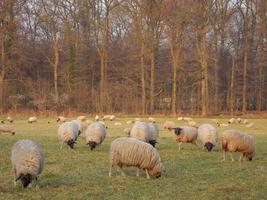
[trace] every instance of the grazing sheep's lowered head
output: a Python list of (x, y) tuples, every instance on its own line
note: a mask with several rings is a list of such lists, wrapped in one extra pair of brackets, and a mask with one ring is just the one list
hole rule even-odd
[(205, 143), (204, 147), (206, 147), (209, 152), (212, 150), (215, 145), (214, 145), (210, 142), (206, 142), (208, 143)]

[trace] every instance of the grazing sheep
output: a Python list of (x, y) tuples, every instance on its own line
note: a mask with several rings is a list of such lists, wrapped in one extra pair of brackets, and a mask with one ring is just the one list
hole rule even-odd
[(245, 125), (249, 123), (250, 122), (246, 119), (244, 119), (243, 124), (245, 124)]
[(8, 126), (3, 124), (4, 125), (0, 125), (0, 134), (1, 132), (6, 133), (12, 133), (10, 134), (15, 135), (15, 131), (13, 130), (14, 129)]
[(255, 145), (254, 138), (251, 136), (245, 133), (241, 132), (237, 130), (227, 130), (222, 133), (222, 139), (221, 137), (222, 143), (223, 157), (223, 161), (225, 161), (225, 152), (230, 152), (232, 162), (234, 159), (232, 153), (237, 151), (241, 154), (239, 159), (240, 163), (243, 159), (247, 158), (251, 161), (252, 159), (255, 155)]
[(36, 123), (37, 121), (37, 117), (35, 116), (30, 117), (28, 119), (28, 123)]
[(165, 121), (163, 125), (163, 128), (166, 129), (170, 130), (176, 127), (175, 123), (172, 121)]
[(115, 115), (111, 115), (109, 119), (111, 120), (109, 121), (112, 121), (116, 119)]
[(198, 131), (198, 137), (204, 146), (205, 147), (206, 147), (209, 152), (211, 151), (216, 144), (218, 138), (216, 128), (209, 124), (203, 124), (199, 126)]
[(214, 123), (219, 124), (219, 121), (216, 119), (212, 119), (211, 121), (216, 122)]
[(109, 120), (111, 116), (112, 115), (107, 115), (103, 116), (102, 120), (105, 121), (105, 120)]
[(235, 122), (235, 118), (232, 118), (228, 120), (229, 125), (230, 124), (234, 124)]
[(229, 123), (217, 123), (217, 126), (220, 127), (228, 127), (229, 125)]
[(151, 144), (154, 148), (157, 142), (157, 140), (159, 136), (159, 129), (156, 123), (150, 123), (152, 122), (148, 123), (147, 124), (149, 131), (149, 135), (148, 139), (149, 138), (147, 142), (150, 144)]
[(254, 123), (250, 122), (252, 123), (247, 124), (246, 126), (247, 128), (251, 128), (254, 127)]
[(196, 145), (197, 135), (198, 137), (198, 132), (197, 128), (189, 126), (180, 126), (182, 127), (177, 127), (173, 129), (176, 136), (176, 141), (178, 142), (179, 148), (179, 153), (180, 151), (182, 142), (183, 143), (191, 143), (195, 145)]
[(123, 124), (120, 122), (115, 122), (114, 125), (117, 126), (121, 126)]
[(193, 127), (198, 128), (198, 124), (194, 121), (188, 121), (188, 125)]
[(12, 117), (8, 116), (7, 119), (8, 122), (13, 123), (14, 121)]
[(109, 175), (111, 178), (111, 171), (113, 166), (118, 166), (123, 176), (126, 174), (122, 171), (123, 166), (133, 166), (138, 167), (136, 176), (139, 176), (139, 169), (142, 169), (146, 171), (146, 176), (149, 180), (150, 176), (158, 178), (160, 177), (163, 171), (165, 171), (164, 167), (157, 150), (150, 145), (144, 142), (134, 138), (124, 137), (115, 139), (110, 145), (109, 158), (110, 164)]
[(150, 118), (149, 116), (148, 121), (154, 123), (156, 122), (155, 118), (151, 117)]
[(12, 169), (14, 177), (14, 186), (19, 179), (25, 189), (30, 183), (32, 185), (37, 183), (37, 180), (43, 169), (45, 158), (44, 160), (44, 155), (39, 145), (35, 142), (31, 140), (20, 140), (14, 144), (12, 148), (11, 157)]
[(125, 128), (123, 131), (123, 132), (128, 138), (130, 135), (131, 128)]
[(99, 115), (96, 115), (95, 117), (95, 121), (99, 121), (100, 119)]
[(81, 121), (85, 121), (87, 119), (86, 116), (79, 116), (78, 115), (77, 120)]
[(179, 121), (183, 121), (185, 119), (182, 117), (178, 117), (177, 120)]
[(62, 116), (58, 116), (57, 120), (56, 121), (60, 123), (63, 123), (67, 121), (67, 119), (66, 118)]
[(189, 117), (184, 117), (183, 120), (187, 122), (192, 121), (193, 121), (193, 119)]
[(134, 124), (135, 121), (133, 120), (129, 120), (125, 123), (128, 124)]
[(237, 120), (235, 120), (239, 123), (241, 123), (242, 119), (241, 118), (237, 118)]
[(104, 124), (97, 122), (95, 122), (88, 126), (88, 127), (85, 132), (86, 144), (88, 144), (91, 150), (92, 150), (97, 146), (101, 144), (104, 140), (106, 135), (106, 129)]
[(62, 150), (63, 143), (65, 143), (72, 149), (73, 149), (75, 144), (78, 137), (81, 133), (81, 131), (79, 127), (79, 125), (74, 119), (73, 121), (67, 122), (62, 123), (59, 127), (58, 130), (58, 137), (62, 142), (60, 149), (61, 148)]

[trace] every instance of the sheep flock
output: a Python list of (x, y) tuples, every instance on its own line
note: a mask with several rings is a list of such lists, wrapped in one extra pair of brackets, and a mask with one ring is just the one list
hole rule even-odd
[[(112, 179), (112, 171), (113, 167), (117, 167), (122, 176), (126, 176), (123, 168), (131, 166), (137, 168), (136, 176), (139, 176), (139, 169), (144, 170), (147, 179), (154, 178), (159, 178), (168, 172), (168, 166), (164, 164), (164, 158), (162, 159), (159, 152), (161, 148), (162, 132), (170, 136), (178, 144), (177, 153), (182, 153), (187, 151), (186, 144), (182, 150), (182, 144), (189, 143), (194, 150), (205, 152), (209, 155), (214, 151), (221, 151), (223, 156), (222, 161), (226, 161), (226, 153), (230, 153), (231, 161), (235, 160), (232, 154), (234, 152), (239, 152), (240, 156), (239, 161), (252, 160), (256, 154), (256, 143), (254, 138), (248, 133), (250, 129), (255, 129), (256, 125), (247, 119), (235, 118), (231, 118), (227, 121), (219, 119), (206, 119), (205, 123), (196, 122), (199, 120), (188, 117), (179, 117), (174, 120), (158, 121), (157, 118), (150, 116), (146, 118), (134, 118), (125, 122), (120, 118), (112, 114), (113, 115), (97, 115), (94, 117), (88, 117), (84, 115), (73, 118), (62, 116), (55, 117), (54, 121), (49, 121), (48, 124), (54, 124), (57, 130), (54, 134), (58, 139), (58, 151), (74, 151), (79, 152), (80, 148), (86, 147), (98, 154), (106, 149), (100, 148), (107, 138), (112, 139), (109, 149), (109, 157), (105, 159), (109, 160), (109, 166), (107, 166), (107, 173)], [(28, 186), (37, 185), (37, 180), (41, 175), (42, 171), (46, 169), (45, 156), (46, 149), (42, 149), (40, 145), (33, 139), (24, 138), (16, 141), (11, 150), (11, 163), (15, 186), (19, 180), (24, 189)], [(16, 126), (17, 121), (15, 116), (8, 116), (0, 126), (0, 133), (10, 133), (11, 137), (16, 137), (17, 133)], [(24, 121), (25, 125), (29, 126), (34, 130), (39, 121), (38, 116), (30, 116)], [(109, 132), (113, 129), (120, 132), (120, 137), (113, 137)], [(219, 129), (223, 127), (224, 131)], [(241, 130), (237, 130), (239, 126)], [(247, 131), (242, 130), (247, 129)]]

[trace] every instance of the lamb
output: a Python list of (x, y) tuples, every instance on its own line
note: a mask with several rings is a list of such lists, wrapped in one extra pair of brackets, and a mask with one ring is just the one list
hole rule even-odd
[(12, 169), (14, 177), (14, 185), (16, 186), (18, 180), (20, 180), (25, 189), (28, 185), (32, 186), (37, 184), (37, 180), (43, 169), (45, 161), (44, 155), (39, 145), (35, 142), (31, 140), (20, 140), (14, 144), (12, 148), (11, 157)]
[(66, 122), (63, 123), (59, 126), (58, 131), (58, 138), (62, 141), (61, 148), (60, 146), (61, 150), (64, 143), (65, 143), (72, 149), (73, 149), (75, 144), (78, 137), (81, 133), (79, 126), (79, 125), (76, 121), (72, 120), (74, 121)]
[(163, 128), (166, 129), (170, 130), (176, 127), (175, 123), (172, 121), (165, 121), (163, 125)]
[(216, 128), (209, 124), (203, 124), (199, 126), (198, 131), (198, 137), (204, 146), (205, 147), (206, 147), (209, 152), (211, 151), (216, 144), (218, 138)]
[(130, 135), (131, 128), (125, 128), (123, 131), (123, 132), (128, 138)]
[(155, 147), (156, 141), (158, 135), (157, 128), (156, 126), (151, 124), (149, 125), (144, 122), (137, 121), (133, 126), (131, 129), (130, 136), (131, 137), (135, 138), (148, 143)]
[(37, 121), (37, 117), (35, 116), (30, 117), (28, 119), (28, 123), (36, 123)]
[(223, 161), (225, 161), (225, 152), (230, 152), (231, 160), (234, 161), (234, 159), (232, 153), (237, 151), (240, 152), (240, 156), (239, 160), (240, 162), (246, 158), (247, 158), (251, 161), (252, 159), (255, 155), (255, 145), (254, 138), (251, 136), (245, 133), (241, 132), (237, 130), (227, 130), (222, 133), (222, 137), (221, 139), (222, 143), (223, 157)]
[(146, 143), (135, 138), (121, 137), (116, 139), (112, 142), (110, 146), (109, 157), (110, 164), (109, 175), (111, 177), (112, 166), (118, 166), (121, 172), (122, 176), (126, 176), (122, 169), (124, 165), (125, 166), (134, 166), (138, 168), (136, 176), (139, 176), (139, 169), (144, 169), (146, 172), (146, 176), (149, 180), (150, 176), (154, 177), (159, 178), (165, 170), (164, 166), (156, 149), (150, 145)]
[(247, 128), (251, 128), (254, 127), (254, 123), (250, 122), (252, 123), (247, 124), (246, 126)]
[(4, 124), (2, 125), (0, 125), (0, 134), (1, 132), (8, 133), (12, 133), (10, 134), (15, 135), (15, 130), (14, 132), (13, 128), (10, 127)]
[(230, 118), (232, 119), (229, 119), (228, 123), (231, 124), (235, 123), (235, 118)]
[(198, 137), (198, 132), (197, 128), (189, 126), (180, 126), (182, 127), (177, 127), (173, 129), (176, 136), (176, 141), (178, 142), (179, 148), (179, 153), (180, 151), (182, 142), (183, 143), (191, 143), (195, 145), (196, 145), (197, 135)]
[(97, 146), (101, 144), (104, 140), (106, 135), (106, 128), (103, 124), (98, 122), (95, 122), (88, 126), (88, 127), (85, 132), (86, 143), (88, 144), (91, 150), (92, 150)]
[(151, 117), (150, 118), (149, 116), (148, 121), (154, 123), (156, 122), (155, 118)]
[(63, 123), (67, 121), (67, 119), (66, 118), (62, 116), (58, 116), (57, 120), (56, 121), (60, 123)]
[(8, 116), (7, 119), (8, 122), (13, 123), (14, 121), (12, 117)]

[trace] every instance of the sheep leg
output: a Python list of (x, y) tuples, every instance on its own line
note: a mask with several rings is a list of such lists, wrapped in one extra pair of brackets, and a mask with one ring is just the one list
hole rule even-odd
[(64, 141), (63, 143), (62, 141), (60, 148), (61, 150), (63, 147)]
[(13, 182), (15, 187), (17, 185), (16, 176), (16, 171), (17, 170), (13, 169)]
[(231, 159), (233, 163), (235, 161), (233, 157), (233, 155), (234, 154), (230, 153)]
[(224, 154), (226, 154), (224, 150), (223, 151), (223, 160), (221, 161), (225, 161), (226, 159), (226, 155)]
[(239, 162), (242, 162), (243, 158), (243, 154), (241, 153), (240, 155)]
[(178, 151), (180, 152), (181, 148), (181, 144), (183, 143), (180, 142), (178, 143), (179, 149)]
[(125, 174), (122, 168), (122, 166), (118, 166), (120, 167), (118, 168), (121, 173), (121, 175), (125, 177)]
[(150, 179), (150, 177), (148, 173), (147, 169), (145, 169), (146, 173), (146, 178), (149, 179)]
[(109, 177), (111, 177), (112, 171), (112, 165), (110, 165), (109, 172)]
[(136, 176), (139, 177), (139, 168), (137, 168), (137, 171)]

